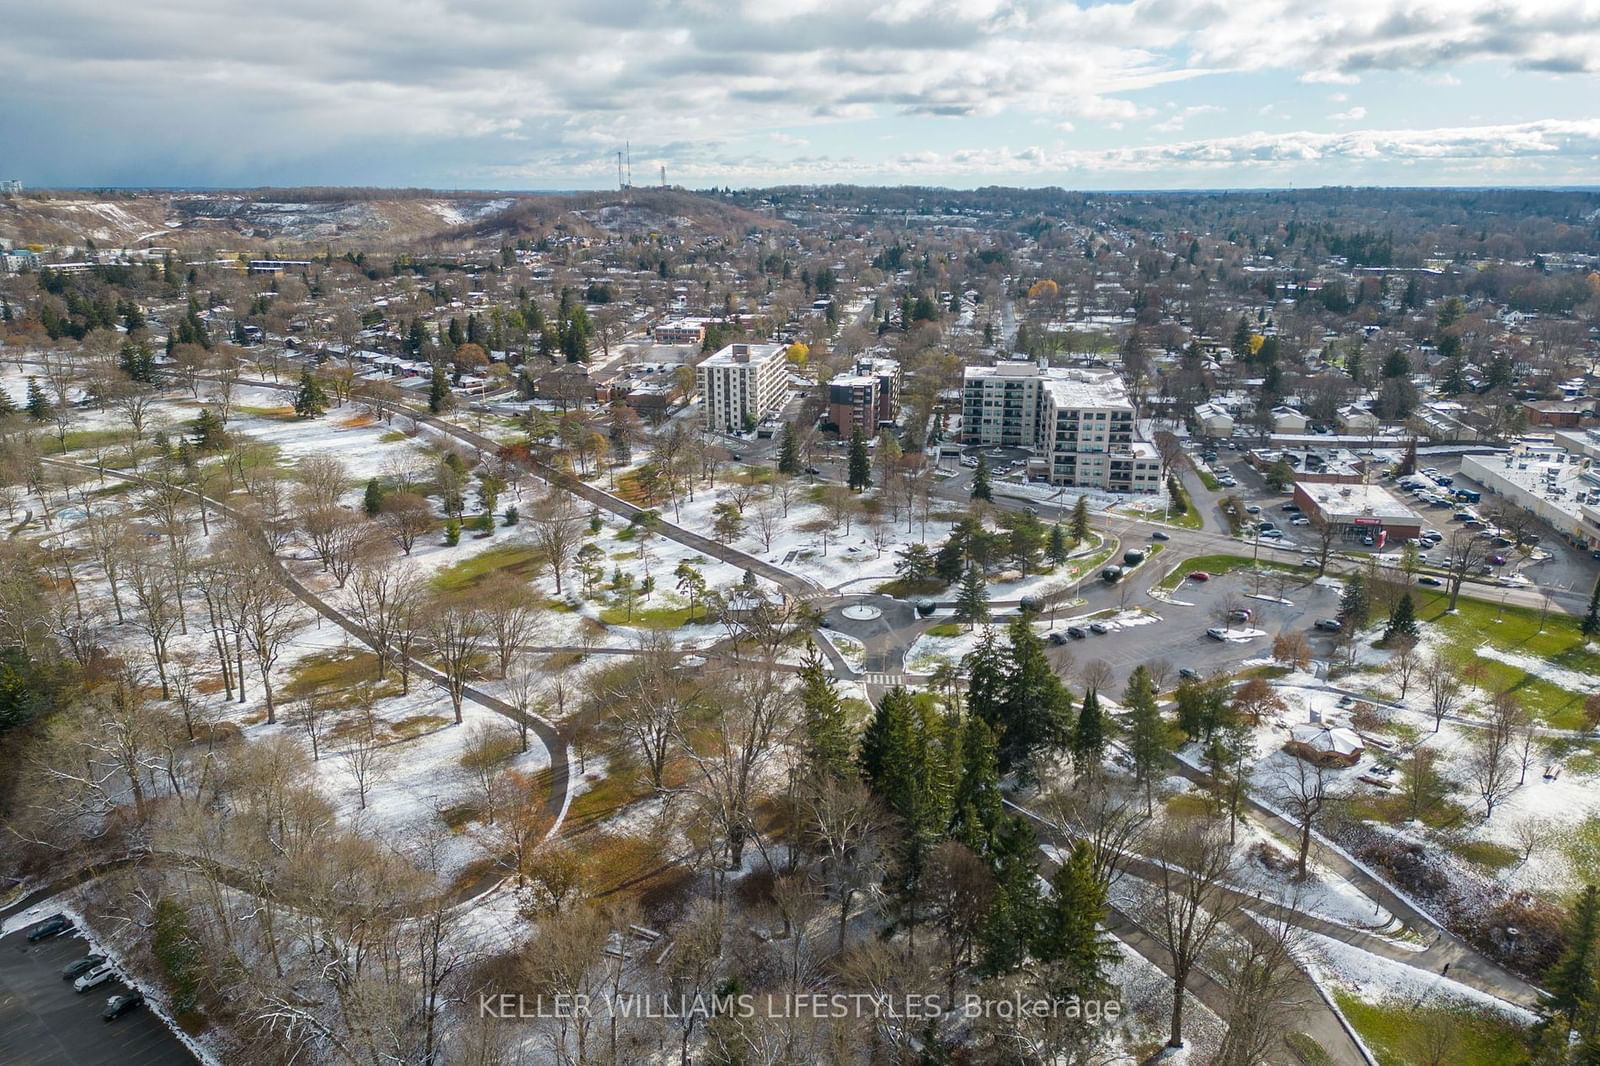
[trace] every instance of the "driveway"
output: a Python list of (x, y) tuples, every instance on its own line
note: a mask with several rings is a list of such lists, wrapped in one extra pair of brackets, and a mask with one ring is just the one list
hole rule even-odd
[(0, 1065), (30, 1066), (192, 1066), (197, 1060), (151, 1011), (141, 1007), (108, 1024), (99, 1017), (108, 997), (128, 990), (120, 981), (114, 981), (80, 994), (59, 976), (63, 966), (89, 952), (85, 941), (73, 933), (30, 944), (26, 941), (26, 928), (0, 939)]

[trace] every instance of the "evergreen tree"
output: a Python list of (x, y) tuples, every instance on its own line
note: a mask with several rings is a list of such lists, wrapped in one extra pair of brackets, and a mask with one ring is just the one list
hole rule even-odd
[(1410, 591), (1402, 594), (1392, 610), (1384, 632), (1383, 641), (1387, 644), (1397, 638), (1413, 640), (1418, 636), (1418, 625), (1416, 620), (1414, 605)]
[(801, 467), (797, 440), (793, 423), (786, 422), (784, 426), (777, 469), (781, 473), (789, 475), (797, 475), (801, 473)]
[(1094, 845), (1080, 839), (1051, 878), (1052, 895), (1040, 908), (1039, 921), (1031, 939), (1034, 955), (1046, 968), (1046, 982), (1052, 997), (1064, 1000), (1073, 996), (1086, 1000), (1105, 991), (1109, 969), (1118, 954), (1100, 927), (1107, 917), (1107, 887), (1094, 873)]
[(985, 627), (973, 651), (964, 658), (963, 665), (968, 678), (966, 705), (969, 714), (982, 720), (994, 730), (1002, 720), (1006, 674), (1009, 668), (1005, 651), (998, 645), (993, 628)]
[(1082, 543), (1089, 538), (1091, 530), (1088, 502), (1086, 495), (1080, 495), (1074, 506), (1071, 521), (1071, 538), (1074, 544)]
[(934, 577), (948, 585), (960, 580), (963, 575), (966, 558), (965, 548), (960, 538), (952, 533), (941, 545), (934, 556)]
[(302, 367), (301, 377), (295, 397), (293, 407), (298, 417), (305, 418), (317, 418), (326, 410), (328, 401), (325, 392), (313, 373), (309, 365)]
[(1029, 760), (1038, 752), (1061, 744), (1068, 736), (1066, 726), (1071, 710), (1071, 699), (1045, 653), (1044, 644), (1026, 618), (1019, 618), (1008, 626), (1009, 649), (996, 719), (989, 723), (998, 733), (1000, 745), (1000, 764), (1003, 771), (1026, 770)]
[(1177, 722), (1188, 740), (1192, 741), (1198, 739), (1204, 733), (1206, 713), (1204, 687), (1199, 681), (1187, 678), (1180, 681), (1174, 693)]
[(995, 975), (1012, 972), (1026, 962), (1030, 941), (1037, 931), (1041, 904), (1037, 866), (1037, 839), (1029, 822), (1019, 814), (1002, 819), (995, 836), (989, 863), (994, 875), (994, 892), (979, 935), (980, 969), (984, 974)]
[(212, 408), (203, 408), (195, 420), (192, 436), (193, 445), (202, 452), (212, 452), (219, 451), (227, 446), (227, 437), (222, 420)]
[(1066, 564), (1070, 554), (1070, 547), (1065, 528), (1059, 523), (1053, 523), (1050, 528), (1046, 551), (1046, 555), (1052, 564), (1058, 566)]
[(1562, 953), (1545, 978), (1546, 997), (1541, 1005), (1548, 1014), (1563, 1016), (1570, 1027), (1579, 1009), (1594, 1000), (1596, 993), (1595, 961), (1597, 941), (1600, 936), (1600, 891), (1592, 884), (1585, 887), (1569, 917)]
[(974, 474), (970, 494), (972, 499), (987, 501), (992, 501), (992, 490), (990, 484), (987, 457), (980, 452)]
[(1078, 714), (1072, 741), (1072, 751), (1075, 770), (1078, 775), (1091, 774), (1099, 770), (1104, 751), (1105, 739), (1105, 722), (1102, 715), (1096, 690), (1092, 688), (1086, 692), (1083, 704)]
[[(1597, 579), (1587, 610), (1580, 624), (1580, 632), (1587, 637), (1593, 637), (1600, 633), (1600, 579)], [(4, 413), (3, 409), (0, 409), (0, 414)]]
[(1370, 618), (1371, 606), (1366, 592), (1364, 578), (1360, 573), (1352, 573), (1347, 577), (1340, 604), (1338, 618), (1349, 629), (1358, 629), (1366, 625)]
[(963, 720), (961, 771), (952, 804), (953, 818), (950, 835), (981, 856), (990, 857), (994, 850), (996, 833), (1005, 817), (1001, 793), (996, 739), (992, 728), (981, 718), (969, 713)]
[(955, 614), (957, 619), (971, 626), (988, 621), (990, 615), (987, 594), (987, 586), (981, 569), (974, 563), (970, 563), (963, 575), (957, 597)]
[(848, 467), (848, 485), (852, 491), (861, 492), (871, 485), (871, 458), (864, 438), (858, 426), (852, 434), (849, 446)]
[(2, 387), (0, 387), (0, 419), (16, 413), (17, 407), (8, 392)]
[(119, 366), (130, 380), (143, 384), (153, 384), (155, 380), (155, 364), (154, 357), (148, 346), (142, 342), (137, 342), (130, 338), (124, 341), (119, 352)]
[(799, 692), (802, 709), (802, 763), (806, 777), (813, 782), (844, 779), (851, 773), (854, 738), (849, 726), (847, 714), (822, 657), (815, 644), (808, 641), (805, 659), (799, 673)]
[(369, 518), (376, 518), (381, 511), (383, 499), (385, 494), (381, 480), (373, 476), (366, 484), (363, 500), (363, 508)]
[(1165, 724), (1160, 714), (1154, 685), (1145, 666), (1141, 664), (1133, 671), (1124, 698), (1125, 705), (1129, 708), (1127, 746), (1137, 781), (1145, 786), (1148, 811), (1153, 805), (1153, 782), (1167, 755)]
[(451, 396), (449, 383), (443, 361), (433, 363), (428, 402), (428, 408), (431, 413), (436, 415), (441, 413), (449, 407)]
[(53, 415), (54, 407), (47, 395), (38, 383), (35, 377), (29, 376), (27, 382), (25, 409), (32, 420), (38, 422), (46, 421)]

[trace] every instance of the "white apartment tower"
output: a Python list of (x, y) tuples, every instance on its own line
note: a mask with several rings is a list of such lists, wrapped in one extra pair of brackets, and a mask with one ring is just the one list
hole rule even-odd
[(1135, 439), (1134, 410), (1120, 377), (1113, 371), (1050, 367), (1030, 362), (1011, 362), (989, 367), (966, 367), (963, 384), (962, 441), (966, 444), (1015, 446), (1033, 451), (1051, 483), (1096, 488), (1125, 494), (1160, 491), (1160, 461), (1152, 445)]
[(781, 408), (787, 393), (786, 345), (733, 343), (705, 359), (696, 369), (703, 405), (705, 429), (716, 432), (738, 432), (750, 427)]

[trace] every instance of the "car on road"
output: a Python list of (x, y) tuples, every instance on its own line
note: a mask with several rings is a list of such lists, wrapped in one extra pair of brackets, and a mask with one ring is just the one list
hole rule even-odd
[(820, 469), (814, 466), (808, 466), (804, 469), (804, 473), (811, 476), (820, 476), (822, 472)]
[(1179, 668), (1178, 675), (1181, 680), (1199, 680), (1202, 676), (1198, 671), (1188, 667)]
[(113, 979), (115, 975), (113, 968), (109, 963), (103, 963), (80, 975), (73, 983), (74, 990), (81, 993)]
[(1300, 566), (1308, 568), (1318, 567), (1319, 563), (1317, 559), (1313, 557), (1304, 557), (1301, 561)]
[(1343, 629), (1341, 620), (1330, 618), (1323, 618), (1315, 620), (1314, 628), (1320, 631), (1331, 632), (1339, 632)]
[(1201, 582), (1209, 581), (1211, 576), (1208, 572), (1196, 570), (1192, 572), (1188, 575), (1188, 579), (1192, 581)]
[(1282, 531), (1275, 528), (1268, 528), (1260, 531), (1259, 537), (1269, 539), (1281, 539), (1284, 535)]
[(56, 914), (47, 918), (32, 929), (27, 935), (27, 939), (31, 944), (71, 930), (74, 924), (63, 914)]
[(1423, 575), (1418, 578), (1418, 584), (1433, 587), (1440, 587), (1443, 583), (1440, 579), (1429, 575)]
[(1251, 504), (1246, 506), (1246, 512), (1253, 515), (1260, 514), (1262, 509), (1259, 505)]
[(1220, 641), (1227, 641), (1230, 637), (1230, 631), (1222, 627), (1209, 627), (1206, 632), (1208, 637)]
[(1170, 540), (1170, 535), (1163, 531), (1159, 530), (1156, 530), (1151, 532), (1151, 538), (1158, 541), (1166, 541)]
[(114, 1021), (130, 1011), (137, 1008), (143, 1004), (145, 998), (141, 992), (136, 990), (109, 998), (107, 1006), (102, 1012), (102, 1018), (108, 1022)]
[(1100, 635), (1108, 634), (1111, 631), (1109, 626), (1102, 622), (1097, 621), (1091, 623), (1088, 628), (1090, 632)]
[(1068, 635), (1073, 639), (1086, 639), (1087, 635), (1086, 631), (1082, 628), (1077, 626), (1068, 626), (1067, 631)]
[(1504, 554), (1494, 554), (1489, 557), (1489, 562), (1496, 566), (1501, 566), (1505, 565), (1507, 558)]
[(61, 972), (62, 980), (73, 980), (102, 964), (106, 961), (103, 955), (96, 954), (90, 954), (66, 965)]

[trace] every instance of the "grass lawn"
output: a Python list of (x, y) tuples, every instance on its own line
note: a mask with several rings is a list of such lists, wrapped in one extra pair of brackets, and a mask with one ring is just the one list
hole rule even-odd
[(441, 570), (431, 580), (433, 587), (442, 591), (459, 591), (477, 586), (492, 576), (499, 575), (524, 580), (530, 578), (543, 563), (542, 553), (526, 545), (505, 545), (488, 549)]
[(913, 580), (906, 578), (896, 578), (878, 586), (874, 591), (877, 593), (903, 599), (930, 596), (945, 591), (949, 586), (936, 578)]
[(1461, 596), (1456, 614), (1446, 613), (1448, 595), (1431, 591), (1417, 599), (1418, 620), (1437, 626), (1449, 637), (1449, 653), (1461, 664), (1476, 658), (1486, 671), (1486, 683), (1493, 691), (1513, 690), (1526, 708), (1552, 727), (1571, 729), (1583, 729), (1584, 693), (1570, 691), (1536, 677), (1515, 666), (1475, 654), (1475, 649), (1484, 642), (1500, 650), (1544, 660), (1556, 668), (1600, 676), (1600, 652), (1593, 651), (1572, 617), (1551, 611), (1541, 622), (1539, 610)]
[[(1502, 1017), (1485, 1012), (1440, 1006), (1414, 1007), (1410, 1002), (1370, 1003), (1342, 990), (1333, 990), (1333, 996), (1341, 1010), (1382, 1066), (1422, 1066), (1434, 1062), (1447, 1062), (1454, 1066), (1521, 1066), (1529, 1061), (1521, 1028)], [(1442, 1058), (1436, 1053), (1446, 1051)]]
[(1493, 872), (1508, 868), (1518, 862), (1522, 856), (1516, 849), (1486, 841), (1463, 840), (1452, 844), (1450, 850), (1460, 858)]
[(1219, 480), (1210, 472), (1204, 469), (1196, 468), (1196, 473), (1203, 484), (1209, 491), (1216, 492), (1221, 491), (1222, 486)]
[[(1156, 586), (1170, 592), (1180, 586), (1190, 573), (1201, 571), (1216, 576), (1238, 570), (1251, 568), (1252, 560), (1248, 557), (1225, 554), (1210, 554), (1191, 557), (1180, 562), (1175, 569)], [(1274, 569), (1299, 574), (1305, 573), (1300, 568), (1261, 559), (1256, 565), (1264, 569)]]
[(54, 433), (41, 433), (37, 439), (41, 454), (56, 455), (97, 446), (119, 446), (125, 443), (131, 435), (129, 430), (119, 429), (84, 430), (70, 431), (65, 434), (65, 448), (62, 447), (62, 438)]
[(630, 618), (626, 608), (620, 605), (603, 608), (600, 615), (601, 620), (608, 625), (655, 629), (669, 629), (688, 624), (694, 612), (687, 606), (635, 607)]
[(931, 627), (926, 631), (925, 635), (937, 637), (958, 637), (967, 631), (967, 626), (962, 623), (949, 622), (935, 625)]

